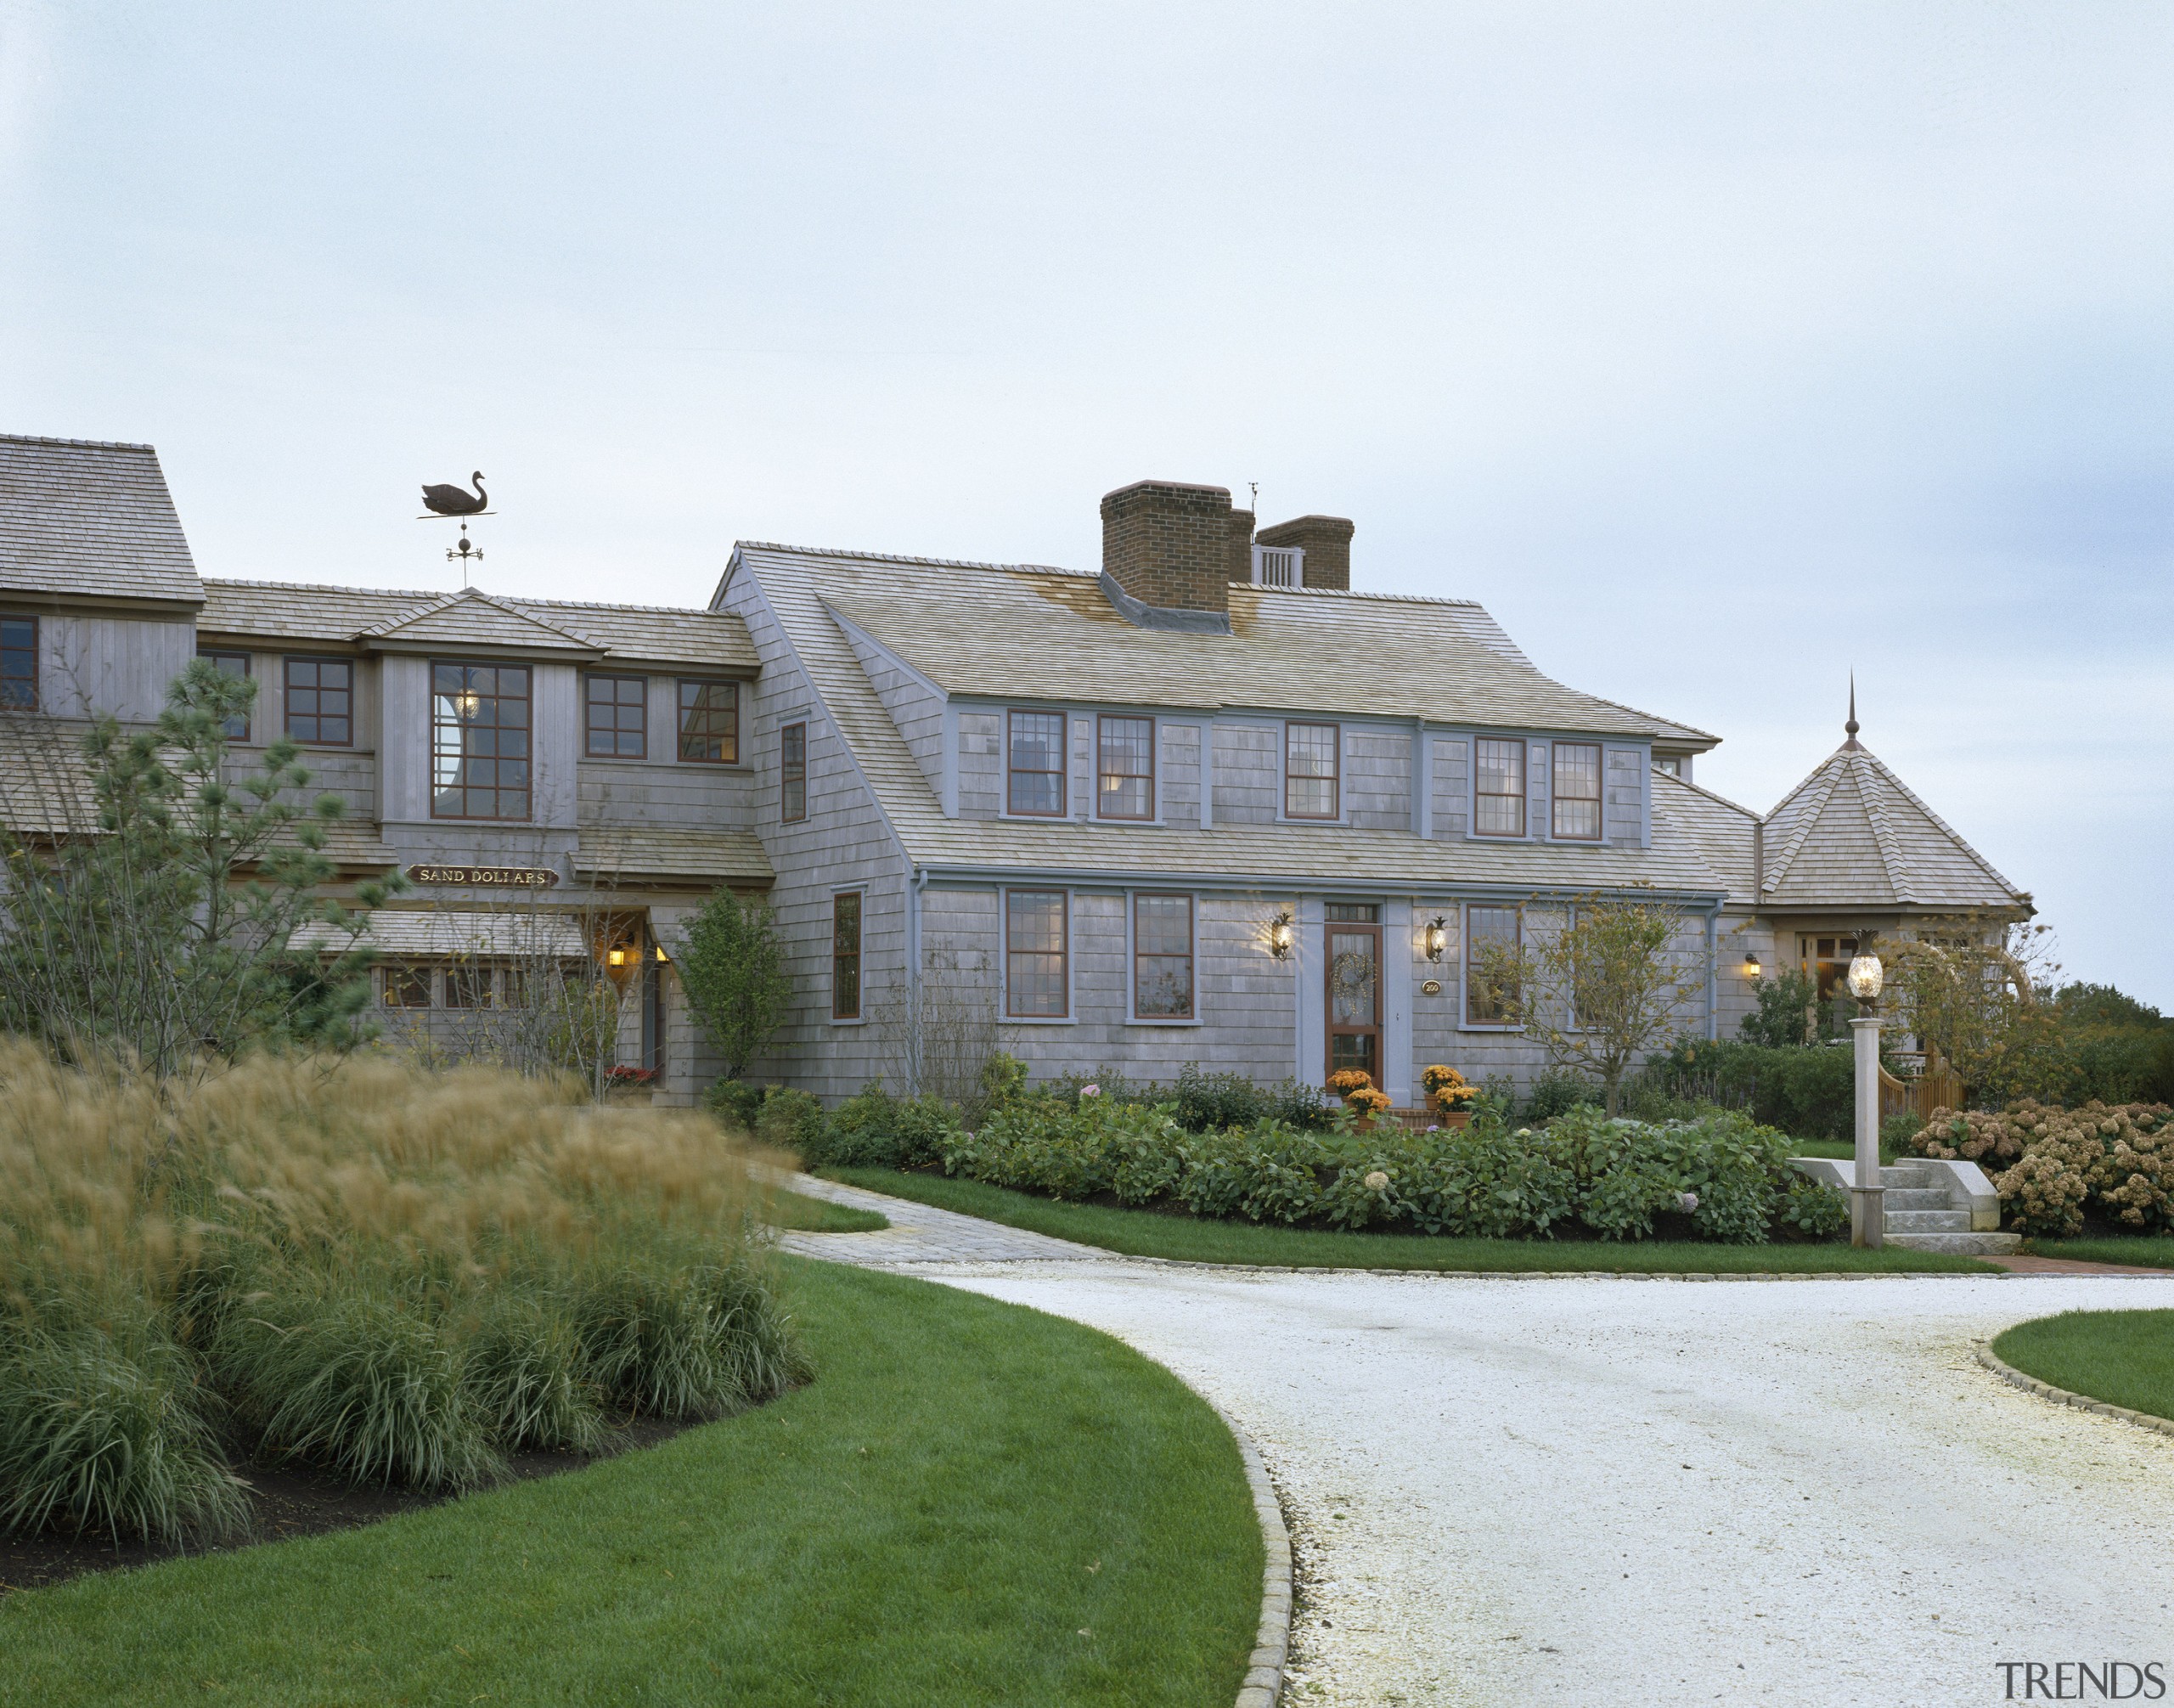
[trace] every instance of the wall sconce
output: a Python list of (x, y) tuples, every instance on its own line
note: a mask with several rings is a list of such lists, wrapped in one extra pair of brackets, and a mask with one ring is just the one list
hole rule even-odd
[(1869, 1004), (1875, 1001), (1881, 993), (1884, 984), (1884, 969), (1878, 956), (1868, 952), (1861, 952), (1851, 959), (1847, 973), (1847, 984), (1851, 995), (1860, 1001)]
[(1295, 943), (1295, 922), (1291, 910), (1287, 908), (1279, 910), (1268, 923), (1266, 929), (1267, 944), (1273, 958), (1282, 960), (1288, 956)]
[(622, 967), (627, 964), (628, 952), (623, 945), (616, 945), (608, 950), (605, 959), (608, 966), (614, 967)]
[(1755, 952), (1747, 951), (1742, 968), (1743, 975), (1748, 979), (1755, 983), (1762, 977), (1763, 970), (1760, 961)]
[(1438, 916), (1426, 924), (1424, 934), (1424, 952), (1429, 961), (1440, 961), (1445, 950), (1447, 938), (1447, 922), (1445, 916)]
[(658, 964), (668, 964), (668, 957), (663, 946), (661, 943), (655, 945), (655, 958)]

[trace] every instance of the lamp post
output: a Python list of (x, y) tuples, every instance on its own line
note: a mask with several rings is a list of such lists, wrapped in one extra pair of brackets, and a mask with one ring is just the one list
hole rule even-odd
[(1846, 982), (1851, 995), (1870, 1011), (1851, 1021), (1855, 1060), (1855, 1179), (1850, 1191), (1852, 1246), (1878, 1249), (1884, 1244), (1884, 1216), (1879, 1149), (1879, 1105), (1878, 1019), (1874, 1006), (1884, 985), (1884, 970), (1877, 955), (1862, 951), (1851, 959)]

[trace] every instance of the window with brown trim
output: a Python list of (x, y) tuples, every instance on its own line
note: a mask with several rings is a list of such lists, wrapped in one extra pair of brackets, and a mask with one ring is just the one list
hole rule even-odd
[(387, 1007), (429, 1009), (432, 1005), (432, 969), (423, 964), (396, 964), (385, 967), (383, 978), (383, 1001)]
[(646, 680), (645, 677), (593, 674), (583, 677), (584, 751), (588, 757), (641, 759), (646, 757)]
[[(198, 656), (213, 664), (222, 674), (245, 680), (251, 677), (251, 655), (246, 652), (230, 651), (200, 649)], [(225, 719), (222, 727), (224, 736), (230, 741), (246, 742), (250, 740), (251, 717), (245, 713)]]
[(36, 617), (0, 617), (0, 709), (37, 711), (40, 706), (38, 657), (39, 622)]
[(1007, 807), (1012, 815), (1062, 817), (1067, 810), (1066, 733), (1067, 719), (1064, 713), (1013, 710), (1007, 714)]
[(833, 899), (833, 945), (831, 978), (832, 1015), (835, 1019), (858, 1019), (861, 1015), (862, 896), (859, 890), (835, 893)]
[(1137, 894), (1133, 898), (1134, 1018), (1151, 1021), (1189, 1020), (1195, 1017), (1194, 899), (1187, 894)]
[(1476, 833), (1482, 836), (1522, 837), (1525, 834), (1525, 744), (1520, 740), (1482, 739), (1476, 741)]
[(1552, 832), (1556, 838), (1597, 841), (1602, 836), (1602, 750), (1597, 744), (1557, 741), (1552, 750)]
[(284, 661), (284, 733), (291, 739), (307, 745), (352, 746), (354, 662), (346, 658), (289, 656)]
[(807, 726), (804, 721), (786, 724), (780, 730), (780, 816), (783, 822), (800, 822), (807, 817)]
[(528, 667), (433, 661), (431, 664), (431, 816), (442, 819), (525, 820), (531, 815), (531, 674)]
[(1489, 967), (1490, 948), (1498, 955), (1515, 955), (1521, 948), (1521, 912), (1517, 907), (1467, 905), (1464, 947), (1464, 974), (1467, 1023), (1473, 1025), (1507, 1025), (1508, 1009), (1517, 1000), (1518, 988), (1514, 983), (1506, 983), (1501, 969)]
[(1154, 815), (1156, 722), (1152, 718), (1104, 715), (1097, 718), (1097, 817), (1107, 820), (1151, 820)]
[(1293, 819), (1334, 820), (1340, 815), (1340, 727), (1334, 724), (1292, 722), (1286, 724), (1285, 817)]
[(687, 763), (736, 764), (738, 760), (738, 684), (735, 681), (683, 679), (678, 682), (678, 758)]
[(449, 1009), (486, 1009), (494, 1006), (494, 985), (493, 967), (468, 962), (448, 965), (444, 972), (446, 1007)]
[(1069, 1012), (1068, 936), (1068, 896), (1065, 891), (1009, 890), (1004, 894), (1006, 1015), (1024, 1018), (1065, 1018)]

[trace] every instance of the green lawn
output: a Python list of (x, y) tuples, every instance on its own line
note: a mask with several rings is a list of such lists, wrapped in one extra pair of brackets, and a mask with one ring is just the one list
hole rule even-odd
[(2174, 1236), (2119, 1236), (2098, 1237), (2064, 1239), (2033, 1237), (2025, 1248), (2033, 1255), (2120, 1265), (2174, 1269)]
[(0, 1702), (72, 1704), (742, 1704), (814, 1708), (1025, 1704), (1227, 1708), (1241, 1682), (1258, 1615), (1262, 1550), (1237, 1449), (1214, 1412), (1167, 1372), (1098, 1332), (940, 1286), (810, 1262), (780, 1260), (819, 1375), (771, 1405), (574, 1474), (521, 1484), (341, 1534), (206, 1556), (0, 1598)]
[(2174, 1419), (2174, 1309), (2066, 1312), (2021, 1323), (2001, 1334), (1991, 1344), (1995, 1355), (2015, 1368), (2053, 1386), (2137, 1411)]
[(1437, 1270), (1676, 1271), (1820, 1273), (1867, 1271), (2001, 1271), (1973, 1259), (1897, 1249), (1864, 1253), (1840, 1244), (1732, 1246), (1697, 1243), (1603, 1243), (1588, 1240), (1487, 1240), (1297, 1229), (1056, 1201), (962, 1179), (876, 1169), (825, 1169), (825, 1177), (1046, 1234), (1130, 1254), (1212, 1263), (1312, 1267)]
[(763, 1203), (763, 1220), (771, 1226), (787, 1231), (817, 1232), (863, 1232), (889, 1227), (888, 1219), (878, 1212), (835, 1203), (800, 1192), (780, 1189), (768, 1193)]

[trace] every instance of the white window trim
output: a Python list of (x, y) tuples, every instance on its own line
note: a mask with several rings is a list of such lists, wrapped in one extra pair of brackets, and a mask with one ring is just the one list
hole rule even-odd
[[(1077, 895), (1068, 885), (1020, 883), (1000, 886), (997, 892), (997, 924), (1000, 940), (999, 985), (1000, 1024), (1024, 1026), (1067, 1026), (1079, 1024), (1076, 1001), (1076, 971), (1075, 927)], [(1011, 1013), (1009, 1004), (1009, 896), (1015, 892), (1062, 894), (1064, 899), (1065, 1013), (1061, 1016), (1026, 1016)]]
[[(1158, 1029), (1184, 1029), (1203, 1027), (1200, 959), (1200, 905), (1198, 893), (1178, 889), (1150, 888), (1124, 892), (1127, 1025)], [(1189, 902), (1190, 939), (1189, 948), (1191, 961), (1191, 1015), (1187, 1017), (1143, 1017), (1137, 1009), (1136, 900), (1141, 897), (1182, 897)]]
[[(825, 914), (825, 992), (826, 1000), (826, 1017), (831, 1026), (846, 1028), (869, 1024), (868, 941), (868, 894), (865, 884), (844, 886), (830, 891), (832, 906)], [(859, 1012), (852, 1017), (842, 1017), (835, 1014), (836, 951), (836, 899), (848, 893), (859, 897)]]
[[(1457, 1031), (1499, 1034), (1523, 1033), (1523, 1027), (1506, 1022), (1473, 1022), (1469, 1018), (1468, 980), (1473, 957), (1473, 938), (1469, 916), (1473, 908), (1499, 909), (1507, 907), (1517, 913), (1518, 922), (1518, 946), (1523, 948), (1523, 902), (1468, 901), (1460, 904), (1460, 957), (1457, 985)], [(1495, 840), (1514, 840), (1510, 838), (1491, 838)]]

